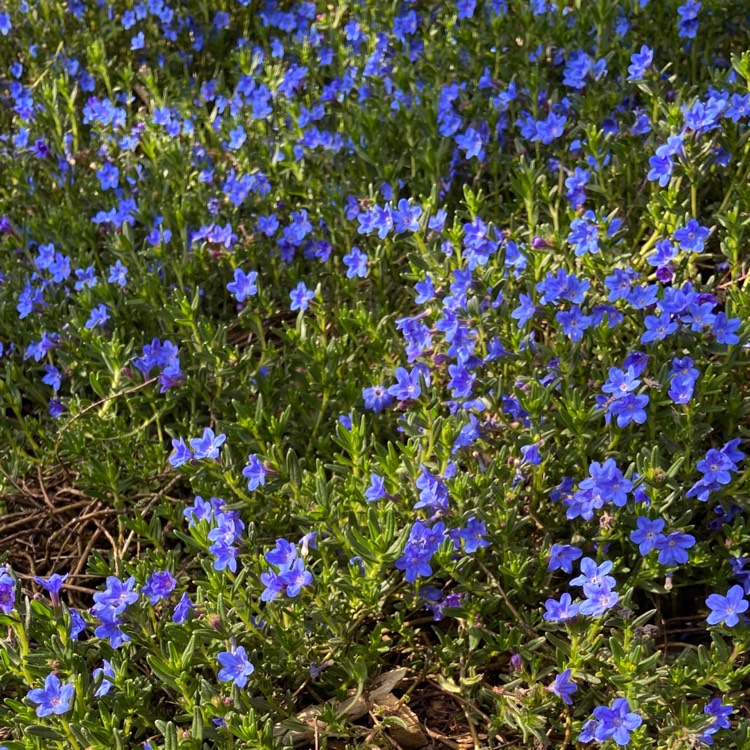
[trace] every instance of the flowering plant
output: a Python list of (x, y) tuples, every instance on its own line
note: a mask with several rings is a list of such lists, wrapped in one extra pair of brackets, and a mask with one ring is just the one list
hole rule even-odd
[(750, 47), (746, 6), (731, 0), (564, 3), (560, 0), (468, 0), (402, 4), (184, 0), (10, 0), (0, 11), (0, 539), (0, 748), (280, 748), (302, 742), (395, 747), (410, 733), (411, 746), (538, 747), (746, 747), (750, 576), (749, 347)]

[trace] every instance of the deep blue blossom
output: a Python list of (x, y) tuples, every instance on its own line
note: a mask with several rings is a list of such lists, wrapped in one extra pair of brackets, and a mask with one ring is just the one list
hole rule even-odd
[(385, 386), (379, 384), (374, 386), (364, 388), (362, 392), (365, 407), (377, 413), (391, 405), (394, 399)]
[(548, 565), (548, 570), (556, 570), (560, 569), (567, 573), (571, 573), (573, 568), (573, 562), (579, 559), (582, 555), (582, 551), (577, 547), (570, 545), (566, 545), (554, 544), (551, 549)]
[(115, 680), (115, 675), (111, 664), (107, 659), (103, 659), (103, 666), (94, 670), (92, 674), (93, 680), (96, 680), (101, 674), (102, 677), (101, 683), (95, 692), (95, 696), (99, 697), (107, 695), (115, 684), (111, 680)]
[(708, 624), (712, 625), (723, 623), (728, 627), (734, 627), (739, 621), (739, 615), (747, 611), (749, 606), (748, 601), (744, 599), (744, 592), (742, 586), (736, 585), (730, 588), (725, 596), (718, 594), (712, 594), (706, 599), (706, 603), (711, 611), (707, 618)]
[(647, 394), (635, 395), (630, 393), (620, 399), (617, 399), (610, 407), (611, 413), (616, 416), (617, 426), (623, 428), (633, 422), (639, 424), (643, 424), (647, 418), (645, 407), (649, 403), (649, 398)]
[(655, 545), (659, 551), (658, 562), (665, 565), (674, 565), (683, 564), (688, 561), (688, 555), (687, 550), (695, 544), (696, 540), (694, 536), (680, 532), (671, 532), (665, 537), (656, 538)]
[(169, 462), (173, 467), (177, 468), (190, 461), (193, 457), (193, 455), (183, 438), (172, 439), (173, 451), (169, 458)]
[(578, 605), (572, 603), (572, 599), (569, 593), (563, 593), (559, 601), (554, 599), (547, 599), (545, 602), (546, 611), (544, 615), (544, 620), (555, 622), (563, 622), (574, 618), (578, 613), (579, 609)]
[(682, 250), (693, 252), (702, 252), (706, 241), (711, 231), (706, 227), (701, 226), (696, 219), (690, 219), (685, 226), (675, 231), (674, 238), (678, 243)]
[(385, 482), (384, 477), (372, 472), (370, 480), (370, 485), (365, 492), (365, 497), (368, 502), (374, 502), (388, 496), (385, 487)]
[(248, 456), (248, 464), (242, 469), (242, 474), (247, 480), (247, 488), (252, 491), (265, 484), (266, 476), (267, 472), (263, 464), (256, 455), (252, 454)]
[(459, 532), (459, 536), (463, 540), (465, 552), (470, 554), (483, 547), (490, 547), (490, 542), (483, 538), (488, 533), (485, 525), (478, 519), (472, 516), (466, 523), (466, 527)]
[(252, 271), (246, 274), (241, 268), (234, 269), (234, 280), (226, 285), (227, 290), (233, 294), (238, 302), (243, 302), (248, 297), (257, 294), (257, 288), (255, 284), (258, 272)]
[(593, 732), (593, 736), (599, 743), (611, 738), (619, 745), (628, 745), (631, 733), (643, 723), (641, 715), (630, 710), (630, 706), (627, 698), (616, 698), (609, 707), (605, 706), (599, 706), (595, 708), (593, 714), (597, 724)]
[(665, 539), (664, 534), (660, 533), (664, 530), (665, 522), (662, 518), (653, 520), (643, 516), (637, 518), (637, 530), (632, 532), (630, 536), (631, 541), (639, 545), (639, 551), (641, 555), (645, 555), (655, 548), (660, 540)]
[(361, 248), (354, 246), (348, 254), (343, 257), (343, 261), (347, 268), (346, 278), (354, 278), (356, 277), (363, 278), (367, 276), (368, 255), (359, 249)]
[(225, 682), (232, 682), (239, 688), (245, 688), (248, 678), (254, 671), (254, 667), (247, 657), (244, 647), (240, 646), (231, 651), (221, 652), (217, 658), (222, 667), (218, 674), (218, 680)]
[(37, 688), (28, 692), (27, 698), (34, 703), (38, 704), (36, 710), (37, 716), (44, 717), (53, 714), (59, 715), (67, 712), (71, 709), (71, 705), (75, 692), (75, 685), (71, 682), (62, 684), (57, 674), (51, 673), (46, 677), (44, 688)]
[(308, 290), (304, 282), (300, 281), (295, 289), (289, 294), (292, 302), (290, 310), (294, 311), (299, 310), (303, 312), (307, 310), (309, 304), (315, 296), (315, 292), (311, 290)]
[(646, 70), (651, 64), (653, 60), (653, 50), (646, 45), (642, 45), (640, 51), (635, 53), (631, 56), (630, 65), (628, 68), (628, 81), (634, 81), (643, 78)]
[[(287, 569), (280, 573), (279, 578), (280, 583), (284, 585), (287, 596), (293, 598), (299, 595), (302, 589), (310, 585), (313, 581), (313, 576), (305, 567), (304, 561), (301, 557), (297, 557)], [(266, 559), (269, 559), (267, 554)]]
[(548, 686), (547, 690), (555, 694), (562, 699), (562, 701), (568, 705), (572, 705), (573, 702), (570, 696), (577, 691), (577, 686), (571, 679), (571, 669), (566, 669), (555, 677), (553, 683)]
[(401, 401), (416, 399), (421, 395), (420, 374), (420, 370), (415, 367), (410, 372), (402, 367), (397, 367), (395, 374), (397, 383), (388, 388), (388, 393), (395, 398)]
[(219, 451), (226, 439), (226, 435), (222, 434), (216, 435), (212, 429), (208, 428), (204, 428), (203, 435), (199, 438), (194, 438), (190, 440), (190, 445), (194, 452), (195, 459), (201, 459), (205, 458), (215, 460), (219, 458)]
[(0, 612), (7, 615), (11, 613), (15, 607), (16, 599), (16, 582), (5, 567), (0, 567)]
[(48, 591), (53, 605), (59, 606), (60, 600), (59, 595), (63, 584), (68, 577), (68, 573), (61, 575), (56, 573), (51, 575), (47, 580), (37, 576), (33, 580), (40, 585)]
[(147, 579), (146, 584), (142, 587), (141, 592), (148, 597), (152, 606), (162, 599), (167, 597), (176, 587), (176, 580), (172, 575), (168, 569), (161, 572), (155, 572)]

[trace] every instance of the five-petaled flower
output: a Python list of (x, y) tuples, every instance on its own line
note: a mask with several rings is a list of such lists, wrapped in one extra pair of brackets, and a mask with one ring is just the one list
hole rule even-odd
[(51, 673), (46, 677), (44, 688), (37, 688), (30, 691), (27, 695), (28, 699), (37, 704), (36, 713), (40, 718), (53, 714), (63, 714), (70, 710), (72, 701), (75, 693), (75, 688), (73, 682), (62, 684), (57, 674)]
[(706, 603), (711, 610), (707, 618), (708, 624), (715, 625), (723, 622), (728, 627), (732, 627), (738, 624), (739, 620), (739, 615), (747, 611), (749, 606), (748, 602), (744, 597), (744, 590), (740, 585), (735, 585), (730, 588), (725, 596), (718, 594), (712, 594), (707, 598)]
[(223, 668), (219, 671), (218, 676), (220, 681), (228, 682), (230, 681), (240, 688), (244, 688), (247, 683), (248, 678), (254, 671), (254, 665), (249, 661), (244, 647), (240, 646), (231, 651), (221, 652), (217, 657), (219, 662)]

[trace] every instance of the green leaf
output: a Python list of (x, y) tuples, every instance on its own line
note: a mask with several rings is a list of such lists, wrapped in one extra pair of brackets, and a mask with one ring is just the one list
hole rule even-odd
[(178, 742), (176, 728), (175, 724), (171, 721), (167, 723), (164, 734), (165, 741), (164, 746), (164, 750), (178, 750)]
[(25, 733), (31, 736), (53, 741), (61, 742), (65, 740), (65, 736), (50, 727), (38, 724), (34, 724), (25, 728)]
[(302, 485), (302, 476), (301, 469), (298, 457), (294, 449), (290, 448), (287, 453), (286, 458), (286, 463), (287, 471), (290, 481), (299, 489)]
[(146, 658), (147, 662), (154, 673), (162, 682), (176, 692), (181, 692), (176, 680), (176, 677), (171, 670), (169, 665), (165, 662), (159, 659), (150, 653)]

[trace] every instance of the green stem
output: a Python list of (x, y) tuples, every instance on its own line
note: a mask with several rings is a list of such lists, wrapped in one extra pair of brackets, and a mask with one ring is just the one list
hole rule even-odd
[(69, 724), (67, 720), (64, 716), (61, 716), (60, 719), (65, 733), (68, 739), (73, 750), (80, 750), (80, 746), (72, 732)]

